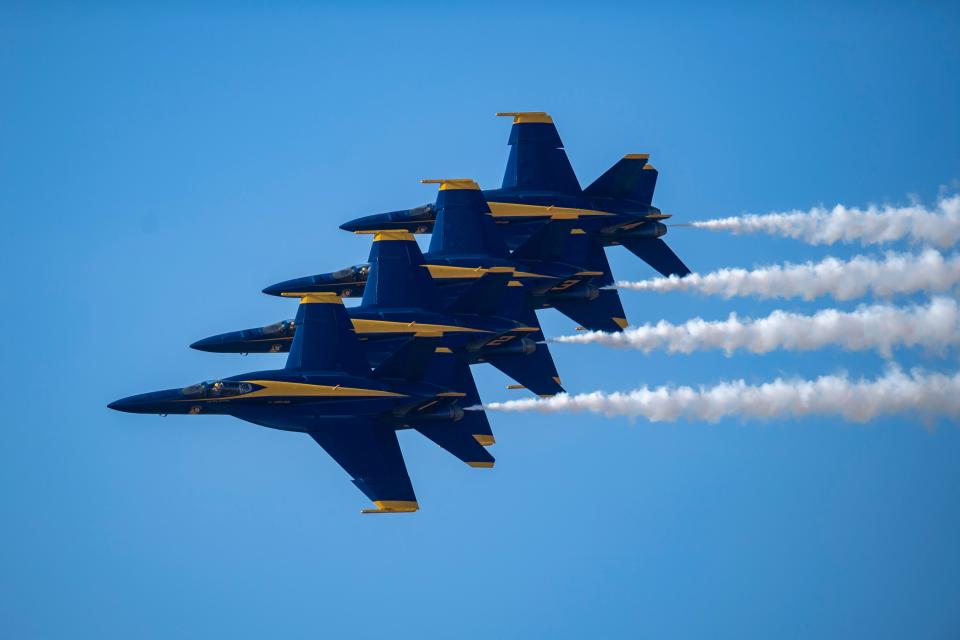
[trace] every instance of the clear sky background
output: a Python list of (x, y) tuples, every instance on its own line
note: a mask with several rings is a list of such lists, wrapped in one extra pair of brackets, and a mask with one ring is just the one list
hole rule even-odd
[[(0, 461), (0, 635), (11, 638), (386, 637), (958, 638), (960, 629), (960, 428), (901, 416), (856, 426), (833, 418), (662, 424), (580, 415), (493, 414), (496, 470), (472, 470), (412, 432), (400, 436), (422, 509), (416, 516), (361, 517), (366, 501), (337, 466), (305, 435), (271, 431), (232, 419), (140, 416), (107, 411), (107, 402), (134, 393), (282, 365), (282, 357), (204, 354), (186, 347), (200, 337), (292, 317), (296, 304), (258, 293), (266, 284), (364, 261), (370, 240), (336, 229), (347, 218), (433, 201), (436, 192), (419, 178), (472, 177), (491, 188), (503, 177), (509, 121), (492, 116), (498, 110), (546, 110), (554, 116), (580, 180), (586, 185), (626, 152), (648, 152), (661, 173), (655, 203), (678, 221), (824, 204), (904, 203), (912, 193), (929, 202), (960, 177), (960, 14), (953, 2), (781, 8), (759, 4), (613, 4), (323, 7), (246, 3), (242, 8), (105, 4), (77, 8), (6, 2), (0, 9), (0, 260), (4, 275)], [(837, 373), (874, 377), (889, 365), (881, 356), (831, 350), (802, 354), (673, 356), (559, 344), (552, 348), (567, 389), (577, 391)], [(879, 251), (854, 247), (807, 247), (798, 242), (677, 228), (667, 239), (696, 271)], [(694, 294), (622, 293), (632, 322), (853, 306), (857, 303), (721, 300)], [(902, 365), (953, 372), (958, 358), (906, 350), (894, 358)], [(485, 401), (521, 397), (497, 371), (476, 373)], [(637, 280), (654, 272), (619, 248), (610, 252), (615, 276)], [(548, 336), (568, 333), (574, 323), (551, 311), (541, 317)]]

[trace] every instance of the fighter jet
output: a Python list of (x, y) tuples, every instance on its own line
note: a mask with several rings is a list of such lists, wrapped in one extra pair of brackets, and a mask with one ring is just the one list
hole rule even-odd
[[(578, 220), (578, 226), (597, 247), (622, 245), (665, 276), (684, 276), (691, 272), (661, 238), (668, 231), (662, 220), (670, 217), (651, 203), (659, 172), (648, 162), (649, 154), (627, 154), (586, 188), (581, 187), (569, 161), (552, 118), (545, 112), (512, 112), (496, 114), (514, 118), (508, 144), (511, 148), (501, 189), (483, 191), (508, 247), (514, 249), (557, 215), (568, 215)], [(342, 229), (355, 232), (374, 230), (402, 229), (417, 233), (429, 233), (434, 227), (438, 212), (434, 205), (429, 204), (409, 209), (361, 217), (341, 225)]]
[(363, 356), (363, 350), (340, 298), (330, 293), (303, 294), (296, 318), (296, 334), (284, 369), (254, 372), (214, 381), (128, 397), (109, 404), (109, 408), (132, 413), (229, 415), (269, 428), (308, 433), (353, 479), (354, 484), (376, 505), (363, 513), (416, 512), (419, 507), (395, 432), (412, 427), (472, 467), (493, 467), (494, 459), (475, 436), (477, 423), (487, 422), (482, 410), (464, 411), (460, 403), (466, 396), (448, 369), (453, 359), (439, 349), (439, 338), (435, 334), (418, 332), (372, 370)]
[[(450, 300), (462, 295), (466, 284), (492, 271), (507, 270), (522, 283), (527, 294), (524, 314), (512, 316), (531, 326), (537, 323), (535, 309), (554, 307), (590, 330), (619, 331), (628, 323), (617, 291), (606, 287), (613, 282), (602, 246), (591, 240), (576, 217), (565, 213), (555, 214), (511, 252), (508, 248), (479, 186), (470, 179), (423, 180), (440, 185), (435, 205), (436, 217), (428, 251), (424, 257), (427, 270), (444, 298)], [(287, 291), (327, 291), (346, 296), (362, 295), (370, 265), (364, 264), (333, 272), (289, 280), (266, 288), (264, 293), (280, 295)]]
[[(427, 331), (440, 334), (440, 347), (454, 354), (465, 370), (471, 364), (487, 362), (518, 382), (515, 387), (526, 388), (539, 395), (550, 396), (563, 391), (556, 368), (534, 313), (528, 308), (521, 283), (515, 270), (507, 267), (494, 267), (473, 273), (469, 283), (454, 296), (441, 296), (414, 237), (404, 230), (375, 233), (369, 261), (368, 280), (364, 286), (362, 304), (347, 310), (371, 363), (375, 365), (387, 358), (412, 334)], [(287, 320), (264, 327), (231, 332), (206, 338), (191, 345), (195, 349), (216, 352), (282, 352), (287, 350), (300, 330), (296, 322)], [(297, 293), (297, 286), (279, 286), (274, 292), (285, 296)], [(304, 286), (301, 292), (317, 291), (307, 281), (290, 281)], [(480, 403), (473, 386), (469, 391), (470, 399)], [(457, 372), (460, 378), (470, 378), (469, 370)]]

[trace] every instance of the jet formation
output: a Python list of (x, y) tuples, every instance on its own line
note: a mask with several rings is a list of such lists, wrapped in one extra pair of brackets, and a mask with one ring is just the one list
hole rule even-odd
[[(287, 353), (285, 367), (127, 397), (110, 404), (108, 408), (132, 413), (229, 415), (268, 428), (307, 433), (349, 474), (357, 487), (374, 504), (363, 513), (415, 512), (419, 507), (395, 432), (414, 429), (471, 467), (492, 468), (495, 460), (488, 448), (496, 441), (469, 367), (489, 363), (516, 382), (509, 388), (526, 389), (545, 398), (564, 391), (535, 311), (552, 307), (588, 330), (622, 332), (627, 322), (604, 247), (622, 245), (663, 275), (683, 277), (691, 272), (663, 240), (668, 216), (651, 204), (658, 175), (647, 154), (627, 154), (586, 188), (581, 188), (551, 117), (543, 112), (497, 113), (513, 118), (506, 171), (500, 189), (483, 190), (471, 179), (422, 180), (439, 186), (435, 203), (357, 218), (341, 225), (341, 230), (373, 236), (367, 262), (334, 271), (284, 281), (263, 289), (264, 294), (299, 299), (296, 317), (264, 326), (210, 336), (189, 345), (196, 350), (219, 353)], [(428, 252), (422, 252), (413, 234), (431, 234)], [(360, 297), (358, 306), (344, 307), (344, 297)]]

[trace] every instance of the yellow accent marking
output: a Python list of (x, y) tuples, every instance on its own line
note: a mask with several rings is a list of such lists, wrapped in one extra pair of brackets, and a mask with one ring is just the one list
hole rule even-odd
[(534, 332), (541, 330), (535, 327), (519, 327), (511, 330), (511, 332), (517, 332), (521, 333)]
[(562, 385), (561, 379), (559, 376), (555, 376), (552, 378), (558, 385)]
[(552, 118), (545, 112), (497, 112), (496, 115), (502, 117), (514, 117), (513, 124), (530, 123), (553, 123)]
[(435, 353), (452, 353), (451, 349), (447, 347), (438, 347), (435, 349)]
[(378, 231), (374, 237), (374, 242), (385, 241), (415, 241), (415, 239), (410, 232), (403, 230), (391, 230), (389, 231)]
[(510, 280), (507, 286), (510, 287), (522, 287), (523, 285), (520, 281), (516, 280)]
[(436, 279), (458, 279), (479, 278), (489, 272), (496, 273), (513, 273), (514, 277), (521, 278), (548, 278), (549, 276), (539, 274), (517, 271), (509, 267), (494, 267), (490, 268), (474, 267), (459, 267), (455, 266), (426, 264), (422, 266), (430, 272), (431, 278)]
[(646, 218), (651, 219), (659, 220), (660, 219), (667, 219), (672, 217), (672, 214), (650, 214), (646, 216)]
[(635, 153), (631, 154), (626, 154), (623, 159), (641, 159), (645, 160), (649, 159), (649, 153)]
[(377, 509), (363, 509), (361, 513), (403, 513), (416, 512), (419, 508), (417, 501), (399, 501), (385, 500), (383, 501), (374, 501)]
[(291, 298), (301, 298), (300, 303), (303, 304), (343, 304), (342, 300), (338, 294), (329, 292), (282, 292), (280, 296)]
[(577, 273), (573, 275), (580, 276), (602, 276), (604, 272), (594, 271), (582, 271)]
[(359, 334), (404, 333), (412, 333), (433, 332), (446, 333), (467, 332), (490, 333), (490, 331), (465, 327), (429, 324), (423, 324), (415, 322), (402, 322), (361, 319), (352, 319), (355, 332)]
[(496, 443), (495, 437), (493, 435), (485, 434), (473, 434), (474, 439), (480, 444), (484, 446), (490, 446)]
[(627, 319), (615, 317), (611, 320), (621, 328), (626, 328), (628, 325)]
[(655, 170), (655, 168), (652, 164), (648, 164), (643, 167), (643, 170)]
[(488, 205), (494, 218), (503, 217), (550, 217), (560, 214), (570, 214), (574, 217), (589, 216), (611, 216), (615, 214), (593, 210), (537, 205), (528, 205), (524, 204), (489, 201)]
[(272, 397), (276, 396), (285, 397), (335, 397), (339, 396), (350, 397), (408, 397), (408, 395), (375, 389), (358, 388), (300, 383), (264, 380), (243, 380), (249, 383), (264, 387), (249, 393), (236, 396), (231, 396), (222, 399), (265, 397)]
[(506, 386), (507, 390), (520, 390), (525, 389), (527, 388), (523, 385), (517, 384), (513, 384)]
[(577, 228), (570, 230), (570, 235), (586, 235), (586, 233), (583, 229)]
[(425, 338), (432, 337), (442, 337), (443, 333), (439, 331), (419, 331), (414, 334), (414, 337), (421, 337)]
[(450, 190), (480, 190), (479, 186), (473, 179), (460, 178), (456, 179), (424, 179), (420, 181), (423, 184), (440, 184), (439, 191)]
[(483, 461), (485, 462), (466, 462), (470, 467), (477, 468), (494, 468), (494, 462), (489, 462)]
[(460, 392), (443, 392), (438, 394), (434, 397), (465, 397), (467, 394)]

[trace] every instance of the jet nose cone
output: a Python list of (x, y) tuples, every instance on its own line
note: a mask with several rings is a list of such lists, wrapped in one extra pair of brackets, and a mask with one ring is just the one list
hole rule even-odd
[(284, 281), (264, 288), (262, 292), (268, 295), (280, 296), (284, 293), (290, 292), (297, 293), (309, 292), (316, 284), (317, 276), (308, 276)]
[(131, 396), (129, 397), (123, 398), (110, 403), (106, 406), (110, 409), (123, 412), (136, 413), (138, 408), (141, 404), (139, 401), (140, 396)]
[(209, 352), (216, 352), (216, 348), (222, 341), (219, 336), (212, 336), (198, 340), (189, 345), (192, 349)]

